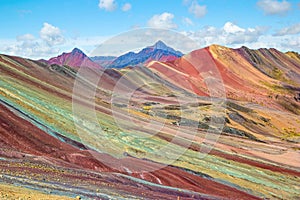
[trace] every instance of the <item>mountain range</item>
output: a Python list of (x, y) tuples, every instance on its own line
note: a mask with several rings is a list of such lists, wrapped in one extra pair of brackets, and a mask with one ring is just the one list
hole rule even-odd
[[(76, 47), (73, 51), (47, 60), (34, 60), (0, 54), (0, 198), (7, 199), (1, 193), (3, 189), (11, 191), (11, 195), (22, 194), (39, 196), (40, 198), (67, 199), (78, 197), (84, 199), (284, 199), (297, 199), (300, 195), (300, 155), (299, 151), (300, 137), (300, 58), (297, 52), (281, 52), (272, 48), (251, 49), (244, 47), (235, 49), (217, 45), (213, 45), (190, 52), (184, 55), (160, 41), (136, 53), (131, 52), (118, 57), (89, 57)], [(80, 74), (80, 67), (84, 70), (84, 74)]]
[(179, 51), (174, 50), (173, 48), (169, 47), (161, 41), (157, 41), (154, 45), (147, 47), (143, 49), (138, 53), (130, 52), (127, 53), (118, 57), (112, 56), (95, 56), (90, 58), (80, 50), (78, 48), (74, 48), (71, 53), (64, 53), (56, 57), (51, 58), (47, 61), (43, 61), (49, 64), (67, 65), (73, 67), (77, 67), (81, 66), (86, 67), (86, 66), (99, 68), (100, 66), (106, 68), (121, 68), (133, 66), (144, 65), (152, 61), (160, 61), (164, 62), (168, 61), (172, 61), (184, 55)]
[(110, 65), (107, 67), (112, 68), (121, 68), (129, 66), (138, 66), (138, 65), (142, 66), (152, 61), (159, 61), (163, 62), (172, 61), (184, 55), (179, 51), (174, 50), (173, 48), (169, 47), (164, 43), (161, 41), (159, 41), (152, 46), (147, 47), (143, 49), (139, 52), (138, 53), (130, 52), (118, 57), (118, 58), (114, 59)]
[[(212, 45), (208, 47), (194, 51), (184, 56), (181, 52), (169, 47), (161, 41), (159, 41), (153, 45), (145, 48), (137, 53), (131, 52), (125, 54), (118, 57), (110, 56), (98, 56), (90, 58), (80, 50), (76, 48), (70, 53), (64, 53), (47, 61), (42, 61), (48, 64), (66, 65), (76, 69), (81, 66), (99, 69), (121, 69), (127, 67), (145, 66), (155, 73), (158, 74), (171, 83), (190, 92), (200, 95), (209, 96), (209, 92), (204, 80), (206, 77), (200, 75), (205, 73), (211, 69), (203, 66), (199, 69), (199, 64), (214, 67), (221, 73), (227, 97), (233, 98), (239, 100), (253, 101), (257, 103), (272, 104), (273, 101), (266, 101), (265, 96), (273, 96), (276, 91), (271, 85), (276, 84), (278, 89), (287, 90), (298, 87), (294, 85), (300, 84), (299, 58), (299, 54), (295, 52), (291, 52), (283, 53), (275, 49), (267, 49), (263, 48), (256, 50), (252, 50), (246, 47), (242, 47), (237, 49), (232, 49), (217, 45)], [(112, 70), (108, 73), (119, 73), (115, 70)], [(193, 65), (193, 60), (197, 60), (197, 65)], [(294, 92), (294, 96), (297, 96), (297, 92)]]

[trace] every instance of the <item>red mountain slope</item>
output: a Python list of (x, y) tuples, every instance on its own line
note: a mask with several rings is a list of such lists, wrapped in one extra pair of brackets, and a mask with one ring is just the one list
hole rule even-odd
[(64, 53), (56, 57), (54, 57), (48, 60), (47, 62), (48, 64), (67, 65), (71, 67), (76, 67), (74, 68), (81, 67), (102, 68), (100, 65), (94, 62), (85, 54), (80, 50), (76, 48), (75, 48), (69, 53)]

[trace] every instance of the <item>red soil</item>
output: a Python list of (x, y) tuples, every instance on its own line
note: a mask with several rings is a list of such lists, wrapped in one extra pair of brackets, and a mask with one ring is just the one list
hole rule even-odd
[[(42, 156), (48, 159), (53, 159), (62, 166), (68, 166), (72, 165), (75, 168), (89, 169), (101, 172), (118, 172), (118, 169), (112, 169), (99, 161), (104, 159), (114, 163), (118, 163), (129, 168), (129, 170), (134, 172), (137, 169), (146, 169), (157, 168), (157, 164), (147, 161), (129, 157), (122, 160), (118, 160), (108, 155), (93, 152), (93, 157), (88, 150), (81, 150), (75, 147), (65, 143), (47, 134), (29, 122), (19, 117), (2, 105), (0, 105), (0, 145), (4, 144), (12, 150), (20, 152), (20, 155), (24, 155), (24, 153)], [(169, 166), (164, 168), (163, 167), (159, 170), (145, 174), (139, 173), (133, 175), (140, 178), (142, 177), (146, 180), (152, 182), (180, 188), (217, 196), (228, 197), (236, 199), (259, 199), (255, 197), (231, 187), (218, 183), (208, 179), (185, 172), (183, 170)], [(2, 156), (8, 156), (5, 151), (1, 151)]]

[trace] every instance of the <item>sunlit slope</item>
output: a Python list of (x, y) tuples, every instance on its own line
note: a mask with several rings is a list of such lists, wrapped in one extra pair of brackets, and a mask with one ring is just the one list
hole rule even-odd
[(284, 53), (291, 58), (298, 61), (299, 62), (300, 61), (300, 57), (299, 53), (291, 51)]
[[(211, 88), (207, 83), (207, 77), (221, 77), (222, 82), (218, 85), (223, 85), (227, 98), (237, 100), (248, 101), (272, 108), (283, 110), (288, 110), (293, 112), (299, 114), (299, 104), (295, 99), (299, 94), (300, 66), (300, 61), (289, 56), (274, 49), (267, 49), (251, 50), (245, 47), (237, 49), (233, 49), (217, 45), (212, 46), (194, 51), (173, 62), (162, 63), (160, 62), (152, 62), (147, 66), (153, 71), (179, 87), (183, 88), (198, 95), (218, 96), (211, 93)], [(287, 101), (291, 106), (285, 105)]]

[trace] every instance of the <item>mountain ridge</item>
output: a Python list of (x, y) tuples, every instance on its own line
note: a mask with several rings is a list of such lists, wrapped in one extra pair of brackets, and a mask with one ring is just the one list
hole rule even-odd
[(103, 68), (100, 65), (94, 62), (81, 50), (77, 48), (74, 48), (71, 52), (67, 53), (64, 52), (56, 57), (51, 58), (45, 62), (51, 65), (53, 64), (62, 65), (68, 65), (68, 66), (77, 68), (80, 67)]
[(166, 80), (184, 89), (202, 96), (207, 96), (211, 95), (209, 89), (205, 83), (206, 74), (211, 74), (208, 76), (217, 77), (219, 73), (225, 89), (227, 98), (232, 98), (238, 100), (245, 100), (278, 108), (282, 107), (278, 105), (277, 96), (284, 98), (285, 95), (289, 96), (290, 101), (293, 102), (293, 97), (298, 98), (298, 88), (300, 88), (300, 62), (297, 60), (273, 48), (268, 49), (264, 48), (253, 50), (243, 47), (235, 49), (225, 47), (218, 45), (211, 45), (201, 49), (195, 50), (172, 62), (152, 62), (147, 65), (154, 73), (157, 73)]
[[(55, 57), (53, 57), (47, 60), (41, 58), (39, 61), (49, 64), (68, 65), (71, 67), (81, 67), (79, 66), (102, 68), (115, 68), (120, 69), (129, 66), (133, 67), (137, 65), (146, 65), (152, 61), (168, 62), (172, 62), (184, 55), (182, 52), (175, 50), (171, 47), (167, 45), (162, 41), (158, 40), (155, 44), (146, 47), (137, 53), (133, 52), (129, 52), (125, 54), (118, 56), (98, 56), (88, 57), (83, 51), (76, 47), (70, 52), (65, 52)], [(202, 48), (211, 48), (230, 49), (240, 51), (246, 51), (250, 52), (261, 51), (274, 51), (281, 52), (274, 48), (267, 48), (251, 49), (245, 46), (241, 46), (240, 48), (231, 48), (217, 44), (213, 44)], [(300, 60), (300, 56), (298, 52), (293, 52), (289, 52), (281, 53), (285, 54), (294, 60)]]
[(143, 48), (142, 50), (136, 53), (134, 52), (129, 52), (118, 57), (114, 60), (111, 63), (108, 67), (111, 68), (121, 68), (130, 66), (143, 65), (144, 65), (154, 60), (157, 61), (167, 62), (168, 61), (172, 61), (184, 55), (179, 51), (175, 50), (159, 40), (154, 45)]

